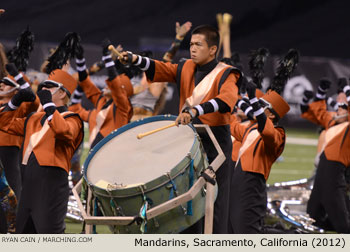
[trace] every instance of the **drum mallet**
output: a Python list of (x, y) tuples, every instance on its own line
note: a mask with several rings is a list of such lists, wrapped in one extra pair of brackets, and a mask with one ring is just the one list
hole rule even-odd
[(108, 51), (109, 50), (114, 54), (120, 58), (122, 59), (123, 57), (119, 51), (112, 45), (109, 45), (108, 47)]
[(153, 130), (143, 133), (138, 134), (137, 137), (139, 139), (143, 138), (144, 137), (152, 134), (163, 130), (177, 125), (176, 124), (175, 122), (173, 123), (172, 123), (166, 126), (161, 127), (157, 129)]

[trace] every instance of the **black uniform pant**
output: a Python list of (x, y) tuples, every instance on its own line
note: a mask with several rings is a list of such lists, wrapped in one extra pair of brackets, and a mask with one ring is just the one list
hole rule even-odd
[(64, 222), (67, 211), (67, 207), (69, 195), (68, 176), (67, 172), (61, 168), (48, 166), (40, 166), (37, 161), (33, 152), (28, 160), (28, 164), (24, 167), (22, 193), (18, 208), (16, 231), (18, 233), (38, 233), (42, 234), (57, 233), (64, 233), (65, 227), (65, 222)]
[(262, 174), (242, 171), (240, 160), (233, 172), (231, 183), (229, 210), (229, 215), (230, 223), (228, 233), (244, 234), (257, 233), (264, 233), (264, 218), (266, 213), (267, 203), (266, 181)]
[(350, 203), (349, 198), (346, 193), (345, 166), (339, 162), (327, 160), (326, 156), (322, 152), (317, 170), (313, 187), (307, 207), (307, 212), (310, 216), (312, 218), (316, 220), (315, 225), (328, 230), (333, 230), (339, 233), (350, 233)]
[(0, 146), (0, 159), (2, 162), (4, 167), (6, 178), (8, 182), (9, 185), (14, 192), (16, 196), (17, 200), (19, 200), (21, 195), (20, 196), (21, 191), (22, 183), (20, 167), (20, 152), (18, 147), (14, 146)]
[[(229, 125), (222, 126), (210, 127), (224, 154), (226, 159), (216, 172), (216, 181), (218, 185), (218, 192), (216, 200), (214, 204), (213, 234), (227, 234), (228, 212), (228, 207), (230, 184), (230, 180), (231, 172), (230, 168), (232, 161), (231, 157), (232, 153), (232, 143)], [(206, 131), (197, 129), (204, 149), (207, 155), (209, 163), (210, 163), (216, 158), (218, 154), (216, 149)], [(202, 219), (181, 233), (184, 234), (203, 233), (204, 223), (203, 217)], [(202, 124), (197, 117), (193, 123)]]

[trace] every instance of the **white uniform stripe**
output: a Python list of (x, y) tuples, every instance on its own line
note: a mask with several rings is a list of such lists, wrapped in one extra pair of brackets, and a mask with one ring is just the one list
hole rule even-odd
[(112, 59), (111, 55), (106, 55), (108, 56), (102, 56), (102, 60), (104, 61), (108, 59)]
[(86, 69), (86, 65), (82, 65), (84, 66), (78, 66), (76, 67), (77, 71), (82, 72), (80, 71), (85, 71)]
[(250, 105), (244, 112), (246, 115), (253, 109)]
[(138, 55), (137, 54), (138, 59), (137, 62), (133, 65), (137, 66), (140, 65), (142, 61), (142, 57)]
[(262, 108), (258, 109), (260, 110), (254, 111), (254, 116), (256, 117), (262, 114), (263, 112), (264, 114), (264, 109)]
[(52, 120), (53, 114), (49, 116), (48, 116), (47, 120), (50, 121)]
[(150, 64), (150, 59), (146, 57), (143, 58), (146, 60), (146, 66), (142, 68), (139, 68), (143, 71), (145, 71), (149, 68)]
[(200, 105), (197, 105), (193, 108), (196, 108), (198, 110), (199, 114), (199, 115), (203, 115), (204, 114), (204, 110), (203, 109)]
[(343, 88), (343, 92), (346, 93), (348, 91), (350, 91), (350, 86), (348, 85), (347, 85)]
[(324, 93), (328, 90), (322, 88), (319, 86), (318, 89), (319, 91)]
[(115, 65), (113, 61), (109, 62), (108, 61), (105, 65), (106, 68), (111, 67)]
[(81, 99), (72, 98), (71, 101), (71, 103), (80, 103), (82, 99), (80, 98)]
[(25, 89), (30, 87), (29, 83), (27, 82), (19, 87), (21, 88), (19, 89)]
[(20, 73), (13, 78), (17, 81), (24, 76)]
[(82, 96), (84, 93), (85, 92), (81, 92), (77, 90), (76, 91), (75, 89), (74, 94), (78, 96)]
[(215, 112), (219, 110), (219, 106), (217, 102), (215, 101), (217, 100), (212, 99), (208, 101), (213, 105), (214, 109), (214, 113)]
[(241, 99), (238, 103), (238, 107), (241, 108), (241, 105), (245, 102), (242, 100)]
[(8, 106), (13, 110), (16, 110), (18, 107), (14, 105), (13, 104), (11, 100), (8, 102)]
[(52, 106), (55, 107), (55, 104), (52, 102), (50, 102), (43, 105), (43, 107), (44, 110), (47, 108)]
[(250, 99), (250, 104), (252, 104), (259, 101), (258, 100), (255, 96), (253, 99)]
[(77, 59), (76, 57), (76, 63), (81, 64), (81, 63), (85, 63), (85, 58), (81, 59)]
[(323, 95), (319, 93), (316, 93), (316, 97), (320, 99), (325, 99), (326, 95), (324, 93)]

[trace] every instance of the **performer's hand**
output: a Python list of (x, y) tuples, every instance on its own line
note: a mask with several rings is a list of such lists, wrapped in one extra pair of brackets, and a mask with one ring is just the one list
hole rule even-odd
[(12, 63), (8, 63), (7, 65), (6, 63), (6, 67), (5, 65), (7, 71), (10, 75), (14, 77), (18, 75), (19, 73), (16, 66), (14, 66), (16, 65)]
[(190, 29), (191, 29), (192, 23), (188, 21), (187, 22), (183, 24), (180, 26), (179, 22), (176, 22), (176, 38), (182, 40)]
[(253, 110), (249, 103), (248, 103), (243, 99), (239, 99), (241, 100), (238, 100), (237, 104), (238, 106), (243, 112), (247, 117), (250, 120), (255, 120)]
[[(180, 113), (175, 121), (175, 124), (178, 126), (180, 124), (186, 125), (192, 122), (193, 117), (189, 114), (191, 113), (185, 112), (181, 112), (183, 113)], [(191, 109), (192, 113), (193, 113), (194, 117), (196, 116), (197, 112), (195, 109)]]
[(102, 42), (102, 53), (105, 57), (105, 55), (109, 55), (110, 53), (109, 49), (107, 48), (112, 44), (111, 41), (107, 38), (105, 38)]
[(331, 85), (331, 81), (330, 80), (326, 78), (322, 78), (320, 81), (320, 82), (319, 86), (325, 91), (329, 89)]
[(52, 119), (52, 114), (55, 112), (56, 108), (55, 104), (52, 101), (52, 95), (50, 91), (51, 90), (43, 89), (37, 92), (37, 96), (39, 97), (40, 101), (49, 121)]
[(313, 98), (314, 94), (313, 91), (309, 90), (305, 90), (303, 94), (305, 98), (306, 101), (308, 101)]
[(122, 57), (118, 57), (119, 61), (123, 64), (125, 65), (128, 64), (133, 64), (135, 63), (137, 59), (137, 55), (133, 54), (132, 52), (124, 51), (125, 52), (121, 52)]
[(246, 83), (246, 89), (249, 99), (255, 98), (256, 96), (256, 89), (257, 87), (255, 83), (251, 81), (250, 81)]
[[(14, 95), (9, 103), (11, 109), (15, 109), (20, 106), (22, 102), (33, 102), (35, 99), (35, 95), (32, 90), (27, 88), (28, 89), (21, 89)], [(10, 105), (14, 105), (16, 107), (14, 107)]]
[(39, 91), (38, 90), (37, 94), (40, 100), (40, 102), (44, 107), (44, 105), (52, 102), (52, 95), (50, 91), (51, 90), (43, 89)]

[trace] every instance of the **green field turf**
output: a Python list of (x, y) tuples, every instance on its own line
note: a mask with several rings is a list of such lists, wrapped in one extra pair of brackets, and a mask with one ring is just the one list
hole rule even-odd
[[(278, 182), (295, 180), (303, 178), (309, 178), (313, 172), (314, 166), (314, 158), (316, 154), (316, 146), (312, 146), (295, 144), (286, 144), (284, 151), (281, 156), (278, 162), (273, 165), (271, 171), (269, 178), (267, 182), (271, 184)], [(313, 139), (318, 139), (318, 133), (314, 130), (307, 130), (287, 129), (286, 132), (288, 137), (295, 137)], [(82, 229), (81, 223), (78, 223), (67, 220), (66, 223), (66, 233), (80, 233)], [(107, 226), (97, 226), (97, 233), (103, 234), (106, 233), (111, 233)], [(88, 155), (88, 149), (84, 148), (81, 159), (81, 165)], [(88, 134), (85, 134), (86, 142)]]
[[(272, 167), (271, 172), (269, 178), (267, 182), (270, 184), (277, 182), (288, 181), (295, 180), (303, 178), (309, 178), (313, 172), (314, 168), (314, 160), (316, 153), (317, 148), (314, 146), (291, 144), (286, 144), (285, 148), (280, 158)], [(314, 130), (286, 129), (287, 138), (292, 137), (312, 139), (318, 139), (318, 133)]]
[(314, 166), (314, 158), (316, 154), (316, 146), (307, 146), (303, 145), (287, 144), (282, 155), (279, 160), (273, 164), (269, 178), (267, 182), (270, 184), (277, 182), (295, 180), (303, 178), (309, 178), (313, 172)]

